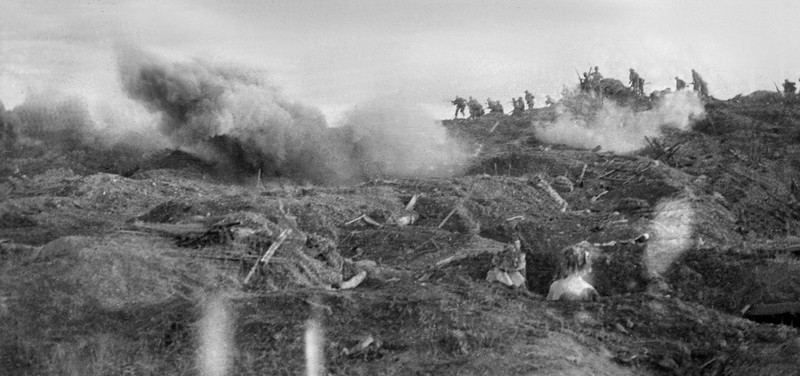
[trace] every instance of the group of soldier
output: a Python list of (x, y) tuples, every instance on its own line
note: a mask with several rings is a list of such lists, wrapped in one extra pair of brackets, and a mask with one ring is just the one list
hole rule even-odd
[[(578, 74), (581, 92), (599, 96), (603, 93), (602, 86), (603, 75), (599, 71), (599, 67), (595, 66), (583, 75)], [(456, 106), (454, 118), (458, 118), (459, 111), (465, 119), (465, 109), (469, 108), (469, 119), (475, 119), (485, 114), (483, 105), (477, 100), (470, 96), (468, 100), (458, 96), (450, 102)], [(524, 97), (512, 98), (511, 103), (513, 107), (512, 115), (521, 115), (526, 108), (533, 109), (535, 96), (526, 89)], [(632, 68), (629, 68), (629, 85), (631, 92), (637, 95), (644, 96), (644, 85), (649, 83)], [(708, 85), (696, 71), (692, 68), (692, 89), (702, 98), (708, 98)], [(503, 105), (498, 101), (487, 98), (487, 106), (491, 113), (504, 113)], [(796, 90), (795, 83), (787, 81), (783, 84), (784, 92), (794, 94)], [(687, 89), (687, 83), (676, 75), (676, 91)], [(545, 105), (550, 106), (556, 103), (548, 94)]]
[(603, 79), (603, 75), (599, 71), (599, 67), (595, 66), (592, 72), (591, 68), (589, 72), (584, 72), (582, 77), (579, 75), (580, 88), (581, 92), (588, 93), (593, 93), (598, 96), (600, 95), (601, 91), (601, 80)]
[[(484, 115), (485, 111), (483, 105), (477, 100), (471, 96), (468, 99), (458, 96), (450, 102), (457, 107), (453, 118), (457, 118), (459, 113), (466, 118), (465, 109), (468, 109), (470, 119), (474, 119)], [(522, 96), (516, 98), (512, 98), (511, 102), (513, 107), (512, 115), (519, 115), (523, 113), (526, 108), (531, 109), (534, 107), (535, 96), (529, 91), (525, 90), (524, 100)], [(496, 113), (505, 114), (503, 106), (499, 100), (495, 101), (487, 97), (487, 107), (491, 113)], [(555, 103), (548, 95), (546, 104), (548, 105)]]
[[(583, 77), (579, 77), (581, 92), (594, 93), (599, 96), (601, 92), (601, 81), (604, 77), (599, 73), (599, 69), (596, 65), (593, 71), (583, 73)], [(629, 68), (629, 88), (634, 94), (644, 96), (644, 85), (648, 83), (634, 68)], [(692, 68), (692, 85), (693, 91), (697, 92), (702, 98), (708, 97), (708, 85), (696, 71)], [(684, 90), (688, 85), (685, 81), (676, 76), (676, 91)]]

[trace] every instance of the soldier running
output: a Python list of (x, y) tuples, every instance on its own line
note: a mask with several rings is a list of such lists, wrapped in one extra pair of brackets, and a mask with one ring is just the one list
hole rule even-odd
[(467, 103), (466, 99), (463, 98), (459, 96), (457, 96), (451, 103), (456, 106), (455, 115), (454, 114), (454, 119), (458, 119), (457, 118), (459, 111), (461, 112), (463, 118), (467, 117), (466, 116), (464, 112)]

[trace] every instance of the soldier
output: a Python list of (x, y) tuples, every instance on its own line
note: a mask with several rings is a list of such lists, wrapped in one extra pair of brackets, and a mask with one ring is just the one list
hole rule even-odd
[(787, 94), (795, 94), (796, 90), (796, 87), (794, 82), (790, 82), (787, 78), (784, 83), (782, 85), (784, 89), (784, 93)]
[(707, 84), (697, 72), (692, 68), (692, 77), (693, 81), (692, 83), (693, 87), (693, 91), (698, 92), (701, 98), (708, 97), (708, 93)]
[(504, 114), (504, 109), (500, 101), (499, 100), (494, 102), (495, 108), (496, 109), (491, 112), (497, 112), (503, 114)]
[(534, 106), (534, 102), (535, 96), (532, 94), (527, 90), (525, 90), (525, 102), (526, 102), (529, 109), (532, 109)]
[(456, 119), (459, 112), (460, 111), (462, 115), (462, 117), (466, 117), (464, 111), (466, 107), (467, 101), (463, 98), (459, 96), (457, 96), (451, 103), (456, 106), (455, 114), (454, 119)]
[(525, 111), (525, 103), (522, 97), (518, 97), (517, 101), (519, 108), (520, 111)]
[(468, 103), (470, 116), (470, 119), (475, 119), (483, 115), (484, 114), (484, 110), (482, 104), (472, 97), (470, 95)]
[(593, 90), (594, 91), (596, 96), (600, 96), (601, 90), (601, 86), (600, 82), (603, 78), (603, 76), (599, 71), (599, 67), (595, 66), (593, 71), (589, 76), (591, 80), (589, 81), (591, 82), (590, 86)]
[(629, 79), (630, 87), (636, 94), (640, 94), (638, 89), (639, 85), (640, 76), (635, 71), (632, 67), (629, 70)]
[(591, 91), (591, 84), (589, 76), (588, 78), (589, 73), (585, 72), (584, 71), (583, 76), (582, 80), (579, 76), (580, 86), (580, 88), (581, 92), (588, 93)]
[(682, 90), (686, 88), (686, 82), (678, 77), (677, 76), (675, 77), (676, 83), (676, 91), (678, 91)]
[(512, 115), (520, 115), (524, 109), (524, 102), (520, 103), (517, 99), (512, 97), (512, 101), (511, 102), (513, 106)]
[(599, 67), (595, 65), (593, 73), (592, 71), (589, 76), (593, 82), (598, 82), (598, 81), (603, 79), (604, 78), (602, 74), (599, 71)]
[(546, 100), (545, 105), (549, 107), (550, 106), (556, 104), (556, 103), (551, 96), (547, 95), (546, 96)]
[(638, 92), (640, 95), (644, 95), (644, 87), (645, 81), (643, 78), (639, 77), (638, 79), (637, 86)]

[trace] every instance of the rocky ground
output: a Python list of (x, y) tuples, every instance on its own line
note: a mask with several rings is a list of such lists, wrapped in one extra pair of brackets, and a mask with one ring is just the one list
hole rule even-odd
[[(285, 179), (247, 177), (231, 183), (218, 167), (179, 151), (138, 152), (120, 147), (53, 148), (39, 142), (7, 147), (0, 163), (0, 364), (1, 374), (148, 375), (215, 374), (202, 366), (209, 354), (203, 351), (209, 302), (222, 301), (226, 313), (217, 338), (229, 356), (229, 374), (304, 374), (304, 334), (309, 321), (321, 323), (325, 369), (331, 375), (759, 375), (796, 375), (800, 366), (800, 336), (794, 326), (800, 298), (800, 192), (800, 102), (770, 93), (756, 93), (726, 101), (708, 100), (705, 117), (689, 131), (669, 131), (636, 153), (622, 154), (541, 143), (531, 122), (552, 121), (556, 108), (530, 110), (523, 116), (488, 115), (478, 120), (443, 121), (449, 133), (475, 150), (456, 177), (419, 179), (380, 177), (349, 186), (318, 186)], [(544, 300), (557, 267), (559, 250), (584, 240), (598, 244), (591, 281), (602, 297), (595, 302), (551, 302)], [(526, 288), (514, 289), (484, 280), (495, 254), (518, 239), (527, 258)], [(255, 262), (287, 229), (291, 231), (266, 265), (244, 283)], [(648, 242), (626, 242), (647, 232)], [(347, 286), (365, 272), (367, 277), (355, 287)]]

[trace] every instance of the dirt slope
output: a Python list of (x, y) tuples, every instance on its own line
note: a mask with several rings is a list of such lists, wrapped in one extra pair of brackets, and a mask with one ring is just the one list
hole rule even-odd
[[(542, 144), (533, 137), (530, 122), (552, 119), (551, 109), (537, 109), (519, 117), (488, 116), (474, 121), (445, 121), (448, 132), (480, 149), (466, 167), (466, 175), (445, 179), (378, 179), (347, 187), (311, 186), (274, 178), (262, 186), (247, 176), (234, 185), (219, 179), (214, 166), (176, 152), (145, 154), (146, 163), (132, 163), (130, 154), (90, 164), (92, 153), (52, 154), (29, 145), (4, 155), (0, 185), (0, 374), (81, 374), (180, 375), (202, 373), (196, 360), (203, 334), (202, 317), (209, 296), (223, 296), (232, 318), (230, 374), (301, 374), (304, 367), (304, 329), (309, 318), (319, 321), (324, 329), (325, 368), (334, 375), (620, 375), (663, 374), (792, 375), (800, 366), (800, 336), (792, 326), (761, 324), (740, 317), (748, 307), (797, 300), (798, 268), (792, 251), (798, 243), (798, 201), (792, 178), (800, 175), (800, 132), (796, 122), (797, 103), (779, 98), (743, 98), (706, 104), (709, 118), (687, 132), (673, 132), (659, 141), (663, 145), (682, 145), (671, 155), (652, 148), (628, 156)], [(597, 302), (546, 302), (545, 297), (563, 247), (584, 240), (599, 244), (592, 281), (602, 296)], [(484, 281), (495, 253), (518, 238), (528, 259), (526, 289), (514, 290)], [(242, 282), (254, 263), (286, 228), (293, 232), (247, 286)], [(336, 288), (363, 270), (368, 274), (356, 289)], [(650, 233), (650, 240), (642, 245), (620, 242)], [(414, 224), (398, 227), (397, 222), (413, 214)], [(412, 213), (405, 207), (418, 194)]]

